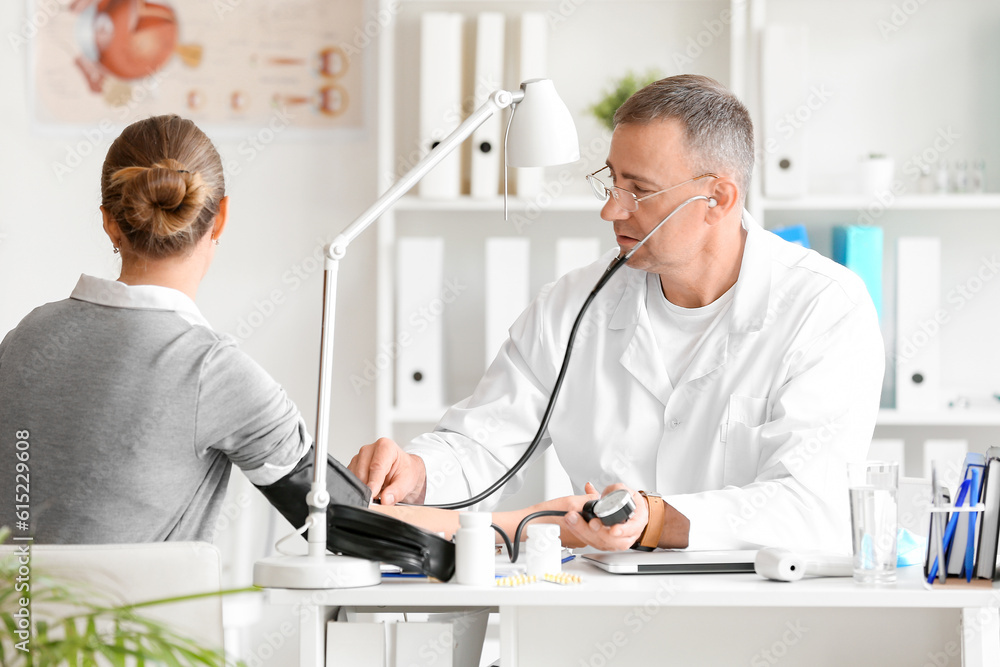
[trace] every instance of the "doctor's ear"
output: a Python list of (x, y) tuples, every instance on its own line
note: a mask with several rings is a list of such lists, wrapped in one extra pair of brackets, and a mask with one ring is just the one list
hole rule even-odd
[(735, 208), (739, 208), (739, 188), (733, 180), (727, 177), (720, 177), (713, 182), (711, 191), (705, 194), (710, 198), (707, 203), (706, 222), (713, 224), (729, 216)]

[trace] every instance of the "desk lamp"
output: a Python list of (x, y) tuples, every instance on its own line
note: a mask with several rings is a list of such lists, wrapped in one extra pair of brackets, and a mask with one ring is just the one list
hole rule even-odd
[[(308, 554), (303, 556), (281, 556), (264, 559), (255, 563), (254, 584), (261, 587), (318, 589), (359, 587), (378, 584), (381, 576), (378, 562), (346, 556), (326, 554), (327, 528), (326, 515), (329, 498), (326, 483), (330, 402), (329, 387), (332, 355), (338, 267), (350, 243), (355, 239), (490, 117), (508, 107), (513, 107), (504, 142), (506, 167), (540, 167), (569, 163), (579, 159), (579, 144), (575, 126), (570, 113), (549, 79), (533, 79), (523, 82), (517, 91), (497, 90), (477, 109), (337, 236), (325, 249), (324, 283), (314, 473), (311, 489), (305, 500), (309, 507), (308, 532)], [(506, 169), (504, 169), (504, 208), (506, 213)]]

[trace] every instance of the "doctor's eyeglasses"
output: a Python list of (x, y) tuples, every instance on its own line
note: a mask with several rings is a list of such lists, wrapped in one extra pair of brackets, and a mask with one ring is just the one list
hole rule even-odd
[(616, 204), (626, 212), (634, 212), (638, 210), (639, 203), (655, 196), (659, 195), (691, 182), (706, 178), (719, 178), (716, 174), (708, 173), (697, 176), (660, 191), (640, 197), (629, 191), (615, 186), (608, 186), (596, 176), (601, 172), (610, 168), (606, 166), (586, 176), (588, 182), (597, 198), (602, 202), (606, 202), (609, 196), (614, 198)]

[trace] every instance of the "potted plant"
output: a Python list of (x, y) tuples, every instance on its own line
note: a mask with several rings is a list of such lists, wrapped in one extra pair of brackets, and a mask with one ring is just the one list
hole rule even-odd
[(598, 119), (600, 123), (610, 130), (614, 129), (613, 117), (618, 108), (633, 94), (647, 85), (662, 78), (662, 74), (655, 70), (651, 70), (642, 76), (630, 71), (619, 79), (613, 82), (611, 89), (605, 91), (602, 98), (595, 104), (589, 107), (589, 111)]
[[(222, 650), (205, 647), (173, 630), (163, 623), (143, 616), (143, 608), (223, 594), (253, 590), (225, 591), (182, 596), (133, 604), (120, 604), (106, 594), (85, 584), (60, 580), (32, 569), (30, 580), (18, 576), (20, 565), (15, 557), (0, 558), (0, 624), (6, 632), (0, 632), (0, 667), (46, 667), (60, 665), (94, 665), (159, 664), (180, 667), (213, 666), (235, 667), (244, 664), (227, 658)], [(10, 533), (9, 529), (0, 527), (0, 544), (5, 542)], [(25, 599), (30, 600), (30, 618), (24, 617)], [(23, 634), (25, 626), (30, 636), (22, 641)]]

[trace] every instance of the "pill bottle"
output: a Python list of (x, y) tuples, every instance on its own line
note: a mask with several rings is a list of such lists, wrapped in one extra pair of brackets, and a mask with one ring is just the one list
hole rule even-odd
[(493, 585), (495, 578), (495, 533), (492, 527), (492, 514), (485, 512), (464, 512), (459, 515), (460, 527), (455, 535), (456, 551), (456, 565), (455, 582), (464, 585)]
[(527, 555), (527, 574), (540, 577), (546, 574), (557, 574), (561, 572), (561, 558), (562, 546), (560, 540), (560, 527), (555, 524), (529, 524), (527, 528), (528, 538), (526, 545)]

